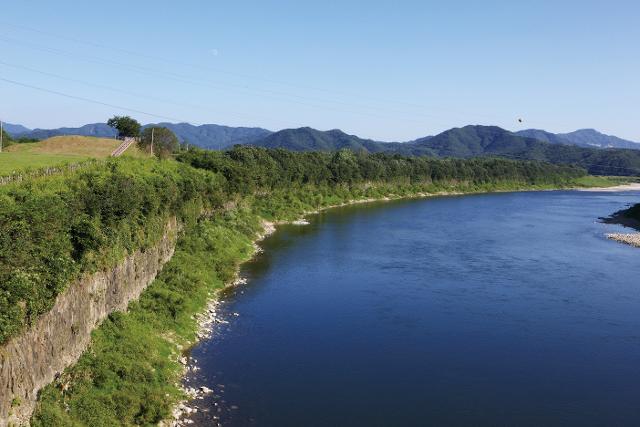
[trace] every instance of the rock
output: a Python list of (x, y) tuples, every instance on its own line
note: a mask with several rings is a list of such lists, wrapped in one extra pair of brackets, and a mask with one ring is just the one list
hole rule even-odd
[(206, 394), (204, 395), (210, 394), (214, 391), (205, 386), (201, 386), (199, 389), (201, 393)]

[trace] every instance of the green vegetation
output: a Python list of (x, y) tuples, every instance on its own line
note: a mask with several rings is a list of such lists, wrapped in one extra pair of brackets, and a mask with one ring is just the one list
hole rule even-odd
[(146, 127), (141, 135), (139, 146), (144, 152), (149, 152), (160, 158), (167, 158), (181, 147), (178, 139), (174, 133), (170, 129), (163, 127)]
[(54, 383), (42, 390), (40, 402), (32, 421), (35, 426), (67, 425), (72, 426), (151, 425), (168, 416), (172, 405), (182, 397), (175, 385), (181, 374), (177, 353), (194, 339), (196, 325), (192, 314), (202, 310), (214, 291), (232, 278), (239, 263), (248, 258), (262, 218), (277, 220), (296, 218), (306, 212), (359, 199), (408, 196), (429, 193), (555, 188), (571, 186), (586, 173), (579, 168), (501, 159), (441, 160), (382, 154), (369, 155), (346, 150), (333, 153), (300, 153), (243, 146), (224, 153), (189, 150), (178, 154), (178, 162), (114, 158), (66, 174), (0, 187), (0, 342), (19, 332), (49, 308), (68, 283), (84, 274), (112, 266), (130, 252), (156, 243), (169, 216), (176, 215), (184, 227), (174, 257), (126, 313), (114, 313), (94, 332), (90, 349)]
[(128, 253), (155, 243), (160, 237), (167, 218), (173, 214), (183, 218), (185, 210), (210, 206), (221, 199), (214, 176), (177, 163), (158, 164), (151, 162), (127, 160), (100, 163), (75, 173), (29, 181), (23, 184), (10, 184), (0, 188), (0, 301), (0, 343), (20, 331), (52, 306), (56, 296), (72, 281), (84, 273), (92, 272), (115, 264)]
[(586, 175), (588, 176), (581, 177), (575, 180), (575, 184), (580, 187), (588, 188), (601, 187), (609, 187), (637, 182), (637, 178), (632, 177), (612, 176), (600, 176)]
[(252, 250), (251, 240), (258, 227), (257, 218), (243, 211), (235, 211), (193, 224), (180, 240), (173, 258), (137, 302), (130, 303), (128, 313), (114, 313), (94, 332), (90, 351), (86, 352), (74, 367), (68, 370), (53, 384), (43, 390), (38, 408), (32, 419), (33, 427), (70, 426), (153, 425), (170, 416), (171, 406), (182, 397), (174, 384), (180, 380), (182, 366), (176, 362), (178, 345), (184, 346), (193, 341), (196, 324), (192, 314), (203, 310), (212, 292), (231, 279), (239, 263), (248, 258)]
[(554, 144), (515, 134), (495, 126), (467, 126), (448, 130), (432, 137), (428, 137), (405, 143), (385, 143), (363, 139), (335, 130), (324, 132), (309, 128), (291, 129), (282, 130), (252, 144), (269, 148), (283, 148), (298, 151), (330, 151), (345, 149), (375, 153), (380, 152), (419, 156), (465, 158), (493, 156), (521, 160), (534, 160), (560, 164), (570, 164), (585, 168), (593, 175), (612, 175), (633, 176), (640, 175), (640, 150), (622, 149), (603, 149), (580, 147), (572, 145)]
[(0, 176), (5, 176), (32, 170), (48, 167), (58, 167), (67, 164), (82, 161), (84, 157), (72, 155), (44, 154), (35, 154), (27, 152), (22, 152), (4, 152), (0, 153)]
[(192, 205), (216, 207), (229, 200), (246, 199), (257, 215), (270, 219), (285, 218), (310, 210), (353, 199), (444, 191), (470, 192), (527, 188), (548, 188), (568, 185), (585, 173), (579, 169), (533, 162), (525, 163), (498, 159), (440, 160), (396, 156), (356, 154), (347, 150), (334, 153), (295, 153), (283, 150), (269, 150), (252, 147), (239, 147), (227, 152), (186, 151), (178, 156), (182, 163), (109, 160), (70, 174), (4, 186), (0, 190), (0, 325), (0, 344), (50, 308), (55, 298), (69, 282), (83, 274), (113, 265), (126, 254), (157, 241), (168, 215), (178, 215), (184, 218), (183, 210)]
[(8, 147), (15, 144), (20, 144), (37, 142), (38, 140), (32, 138), (24, 137), (20, 137), (16, 139), (14, 138), (3, 129), (2, 132), (2, 148), (3, 150)]
[(424, 157), (405, 157), (400, 155), (355, 153), (349, 150), (343, 150), (332, 153), (320, 152), (293, 152), (281, 149), (269, 150), (255, 147), (237, 146), (232, 150), (224, 152), (190, 150), (180, 154), (178, 160), (222, 175), (226, 178), (229, 191), (234, 193), (253, 194), (258, 191), (282, 189), (289, 191), (296, 188), (327, 187), (335, 191), (349, 186), (353, 188), (375, 188), (382, 184), (432, 191), (448, 190), (453, 187), (460, 191), (490, 190), (492, 186), (514, 188), (521, 188), (529, 186), (564, 186), (585, 175), (584, 170), (570, 166), (545, 164), (540, 162), (520, 162), (497, 158), (455, 159), (436, 159)]
[(123, 138), (128, 137), (138, 137), (140, 134), (141, 124), (134, 119), (128, 116), (115, 116), (107, 121), (107, 125), (117, 130), (119, 136)]
[[(74, 136), (57, 136), (39, 142), (14, 144), (5, 148), (0, 155), (0, 176), (18, 174), (48, 167), (58, 167), (68, 164), (77, 163), (92, 158), (107, 158), (122, 142), (114, 139)], [(144, 153), (132, 145), (123, 155), (133, 157), (147, 157)]]

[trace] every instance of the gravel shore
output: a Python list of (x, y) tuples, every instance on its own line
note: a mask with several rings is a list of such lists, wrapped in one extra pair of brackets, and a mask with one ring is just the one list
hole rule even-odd
[(618, 233), (612, 233), (606, 235), (609, 239), (613, 240), (633, 246), (640, 247), (640, 233), (632, 233), (628, 234)]
[(640, 183), (631, 183), (627, 184), (609, 187), (604, 187), (582, 188), (578, 188), (577, 191), (592, 192), (609, 192), (632, 191), (640, 191)]

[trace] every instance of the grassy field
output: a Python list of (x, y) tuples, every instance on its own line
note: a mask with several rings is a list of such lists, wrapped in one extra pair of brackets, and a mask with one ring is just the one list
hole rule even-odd
[[(6, 147), (0, 155), (0, 176), (31, 169), (67, 164), (92, 158), (107, 158), (119, 146), (120, 141), (111, 139), (77, 136), (59, 136), (35, 143), (17, 144)], [(122, 156), (146, 157), (134, 144)]]
[(581, 187), (589, 188), (598, 187), (611, 187), (620, 185), (633, 183), (640, 182), (640, 178), (636, 177), (605, 176), (598, 176), (586, 175), (588, 176), (581, 177), (575, 180), (576, 184)]

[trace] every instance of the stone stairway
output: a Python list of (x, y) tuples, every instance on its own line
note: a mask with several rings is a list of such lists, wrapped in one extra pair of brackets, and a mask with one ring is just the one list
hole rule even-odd
[(117, 157), (123, 154), (132, 144), (136, 142), (136, 138), (129, 137), (125, 137), (124, 141), (111, 153), (111, 157)]

